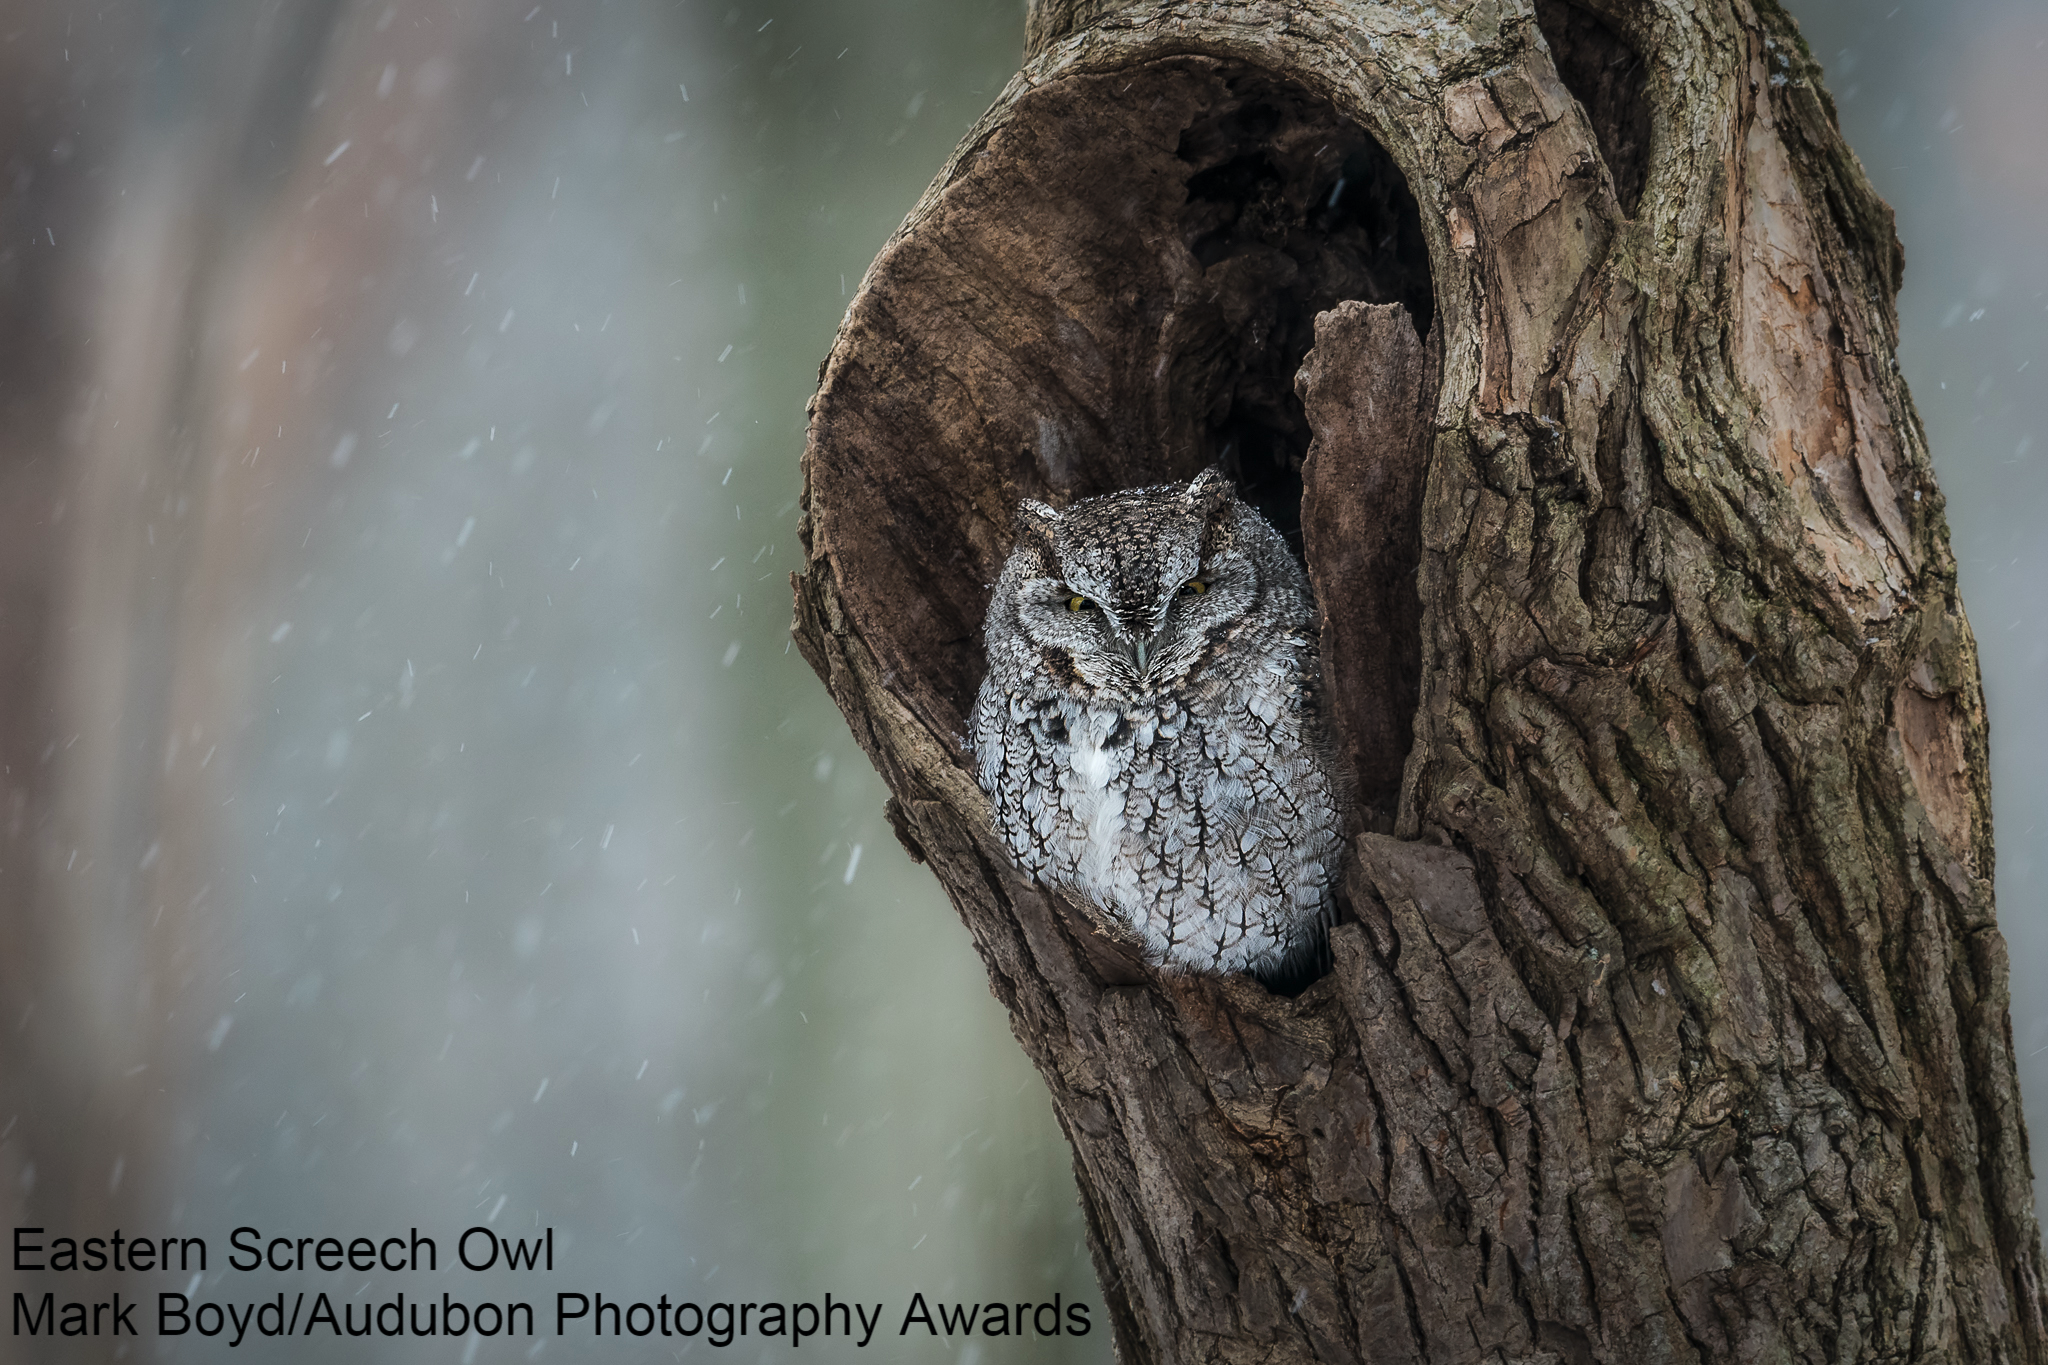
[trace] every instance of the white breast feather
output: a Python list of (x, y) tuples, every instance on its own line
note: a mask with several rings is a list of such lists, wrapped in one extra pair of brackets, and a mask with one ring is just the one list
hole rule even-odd
[(1069, 721), (1073, 743), (1069, 759), (1073, 815), (1086, 836), (1077, 869), (1082, 885), (1114, 902), (1121, 899), (1116, 894), (1113, 865), (1124, 841), (1126, 797), (1116, 779), (1123, 764), (1122, 757), (1103, 741), (1118, 719), (1114, 713), (1097, 712), (1074, 715)]

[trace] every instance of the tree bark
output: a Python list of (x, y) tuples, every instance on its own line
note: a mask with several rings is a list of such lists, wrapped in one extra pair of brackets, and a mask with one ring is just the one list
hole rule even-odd
[[(1037, 0), (1024, 65), (870, 269), (823, 370), (808, 441), (795, 637), (892, 790), (891, 824), (948, 888), (1075, 1149), (1077, 1178), (1120, 1355), (1128, 1361), (2044, 1361), (2038, 1238), (2008, 1020), (2005, 948), (1994, 922), (1984, 700), (1925, 441), (1894, 360), (1901, 251), (1789, 18), (1768, 0), (1481, 0), (1473, 5)], [(983, 666), (979, 625), (1021, 495), (1066, 501), (1221, 463), (1302, 549), (1321, 603), (1329, 696), (1360, 803), (1331, 974), (1290, 1000), (1243, 979), (1172, 974), (1136, 962), (1007, 863), (959, 738)]]

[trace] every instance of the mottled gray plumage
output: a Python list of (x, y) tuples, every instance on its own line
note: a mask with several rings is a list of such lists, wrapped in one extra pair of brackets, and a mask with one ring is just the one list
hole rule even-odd
[(1019, 507), (1019, 538), (996, 587), (984, 626), (989, 666), (971, 717), (979, 783), (994, 803), (997, 826), (1018, 863), (1043, 883), (1086, 905), (1107, 929), (1140, 943), (1152, 961), (1217, 972), (1253, 971), (1268, 979), (1296, 974), (1321, 951), (1341, 839), (1340, 797), (1316, 692), (1319, 678), (1315, 617), (1305, 576), (1280, 536), (1212, 469), (1188, 482), (1120, 492), (1079, 502), (1061, 512), (1029, 500)]

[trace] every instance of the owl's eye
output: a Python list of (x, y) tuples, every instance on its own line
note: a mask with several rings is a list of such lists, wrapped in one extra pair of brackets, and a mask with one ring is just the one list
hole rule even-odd
[(1192, 579), (1182, 585), (1180, 591), (1182, 595), (1200, 595), (1206, 593), (1208, 586), (1205, 582), (1199, 579)]
[(1085, 596), (1075, 595), (1068, 598), (1067, 605), (1069, 612), (1080, 612), (1090, 605), (1089, 600)]

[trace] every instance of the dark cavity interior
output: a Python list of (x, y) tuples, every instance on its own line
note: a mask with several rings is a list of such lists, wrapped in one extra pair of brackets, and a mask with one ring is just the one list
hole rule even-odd
[(1176, 153), (1188, 168), (1180, 236), (1204, 271), (1210, 326), (1173, 358), (1173, 390), (1199, 395), (1207, 459), (1221, 464), (1240, 491), (1300, 552), (1302, 466), (1311, 438), (1293, 380), (1313, 342), (1315, 316), (1345, 299), (1404, 306), (1418, 335), (1427, 336), (1435, 313), (1429, 265), (1416, 202), (1391, 158), (1366, 131), (1302, 89), (1249, 73), (1225, 77), (1226, 96), (1183, 131)]
[(1647, 175), (1651, 136), (1650, 108), (1646, 90), (1646, 70), (1638, 53), (1617, 33), (1593, 13), (1565, 0), (1535, 0), (1535, 14), (1562, 82), (1585, 109), (1614, 182), (1620, 207), (1629, 218), (1635, 215)]

